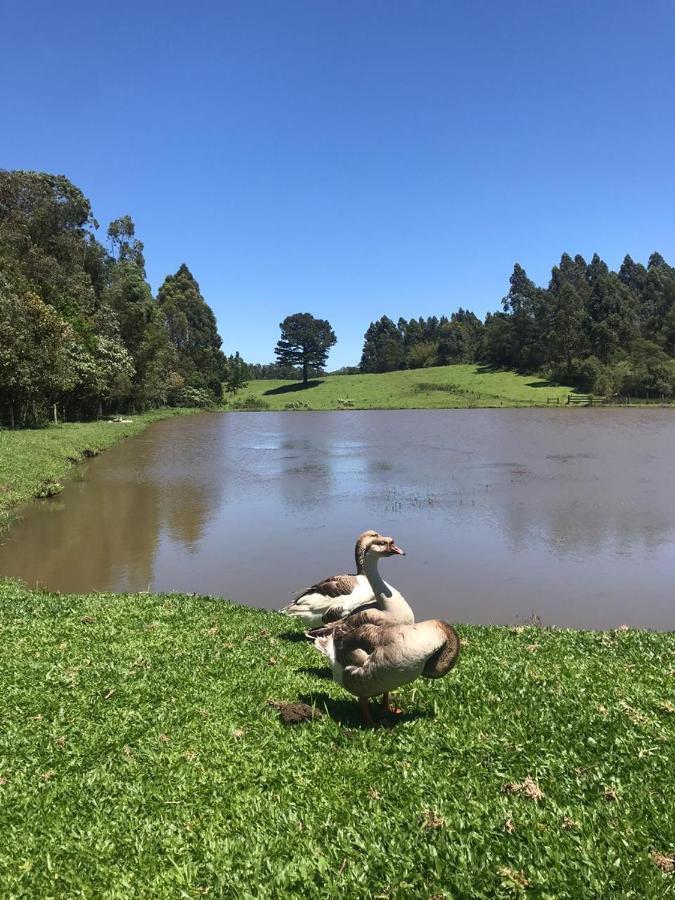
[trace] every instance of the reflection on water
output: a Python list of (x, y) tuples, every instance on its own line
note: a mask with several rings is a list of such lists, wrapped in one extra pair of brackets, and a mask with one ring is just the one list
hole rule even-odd
[(64, 591), (109, 590), (178, 590), (227, 595), (239, 601), (270, 608), (282, 606), (296, 590), (326, 575), (352, 569), (352, 542), (359, 531), (372, 527), (393, 535), (408, 552), (406, 559), (386, 561), (386, 576), (402, 590), (422, 616), (441, 615), (455, 621), (518, 621), (534, 613), (550, 624), (594, 627), (615, 626), (623, 622), (659, 628), (675, 628), (671, 583), (675, 534), (675, 487), (669, 473), (675, 454), (675, 421), (668, 410), (435, 410), (316, 413), (213, 414), (161, 422), (83, 466), (83, 480), (71, 482), (59, 497), (30, 506), (0, 547), (0, 573)]

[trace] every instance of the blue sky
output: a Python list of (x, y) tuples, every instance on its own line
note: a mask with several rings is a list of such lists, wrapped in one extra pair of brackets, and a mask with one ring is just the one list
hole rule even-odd
[(64, 173), (88, 195), (103, 231), (110, 219), (129, 212), (144, 243), (152, 288), (185, 261), (217, 314), (226, 352), (238, 349), (250, 361), (271, 361), (281, 318), (302, 310), (330, 320), (339, 338), (328, 365), (357, 364), (366, 327), (374, 318), (448, 314), (461, 305), (481, 314), (498, 307), (516, 259), (542, 284), (563, 250), (590, 257), (595, 250), (614, 268), (626, 252), (644, 261), (654, 248), (675, 263), (675, 3), (663, 2), (479, 2), (308, 0), (115, 4), (0, 1), (4, 45), (0, 57), (0, 166)]

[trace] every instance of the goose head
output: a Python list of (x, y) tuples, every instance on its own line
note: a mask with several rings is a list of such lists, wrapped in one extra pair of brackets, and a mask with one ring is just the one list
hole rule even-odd
[(441, 646), (428, 659), (422, 672), (422, 677), (434, 679), (443, 677), (456, 663), (460, 648), (460, 639), (455, 629), (447, 623), (436, 619), (432, 624), (443, 634), (444, 640)]
[(370, 530), (362, 533), (357, 540), (355, 550), (357, 569), (359, 573), (363, 571), (366, 558), (377, 560), (391, 556), (398, 555), (405, 555), (405, 551), (398, 547), (392, 537), (384, 536), (375, 531)]

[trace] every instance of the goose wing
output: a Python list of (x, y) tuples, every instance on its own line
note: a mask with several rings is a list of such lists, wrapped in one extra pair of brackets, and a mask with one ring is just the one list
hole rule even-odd
[(414, 680), (423, 674), (427, 677), (442, 677), (456, 661), (459, 644), (454, 629), (435, 620), (431, 620), (413, 625), (365, 625), (355, 629), (337, 628), (333, 636), (335, 660), (343, 668), (342, 681), (345, 688), (356, 695), (371, 696), (395, 689)]
[(298, 596), (294, 602), (298, 603), (305, 597), (311, 594), (320, 594), (328, 598), (338, 598), (352, 593), (357, 587), (359, 583), (358, 576), (351, 574), (342, 574), (329, 577), (311, 586), (305, 590)]
[(340, 620), (353, 609), (372, 599), (372, 590), (366, 577), (350, 574), (332, 576), (314, 584), (305, 590), (291, 603), (282, 610), (286, 614), (300, 619), (311, 627), (319, 627), (323, 624)]
[(366, 663), (381, 644), (379, 634), (381, 630), (376, 624), (365, 624), (357, 628), (338, 627), (334, 630), (333, 637), (336, 661), (344, 668), (351, 667), (362, 667)]
[(323, 617), (326, 624), (309, 630), (305, 633), (312, 639), (333, 634), (336, 629), (345, 630), (352, 630), (368, 624), (381, 625), (387, 621), (387, 615), (373, 602), (360, 605), (346, 615), (339, 617), (331, 618), (332, 613), (328, 614)]

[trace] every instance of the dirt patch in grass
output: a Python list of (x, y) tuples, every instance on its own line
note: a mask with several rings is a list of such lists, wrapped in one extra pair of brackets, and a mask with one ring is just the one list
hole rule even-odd
[(321, 719), (323, 715), (319, 710), (305, 703), (299, 702), (276, 701), (271, 700), (267, 703), (277, 710), (284, 725), (294, 725), (316, 720)]

